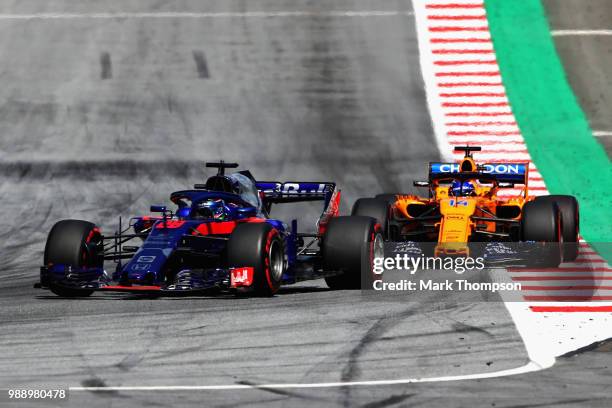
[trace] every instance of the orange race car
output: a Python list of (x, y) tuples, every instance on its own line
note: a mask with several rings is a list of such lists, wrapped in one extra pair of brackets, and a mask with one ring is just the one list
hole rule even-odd
[[(352, 215), (371, 216), (379, 222), (387, 239), (393, 241), (431, 242), (435, 256), (446, 255), (469, 255), (472, 242), (497, 243), (525, 243), (511, 246), (536, 249), (538, 263), (547, 266), (557, 266), (562, 260), (571, 261), (576, 258), (578, 250), (579, 212), (577, 200), (573, 196), (555, 195), (535, 197), (529, 195), (528, 179), (529, 163), (476, 163), (471, 153), (482, 149), (477, 146), (461, 146), (454, 150), (466, 152), (464, 157), (459, 163), (429, 163), (429, 181), (415, 181), (414, 186), (428, 189), (426, 197), (412, 194), (381, 194), (373, 198), (360, 198), (353, 204)], [(515, 196), (504, 198), (498, 196), (500, 189), (521, 187), (521, 191)]]

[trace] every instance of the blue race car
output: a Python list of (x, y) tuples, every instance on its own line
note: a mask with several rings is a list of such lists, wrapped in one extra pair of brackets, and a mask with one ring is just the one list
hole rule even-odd
[[(160, 215), (155, 217), (144, 216), (132, 218), (123, 231), (120, 218), (118, 233), (107, 236), (93, 223), (80, 220), (61, 220), (53, 226), (47, 238), (39, 282), (34, 287), (48, 289), (62, 297), (87, 297), (97, 290), (134, 292), (181, 293), (200, 291), (230, 291), (267, 296), (273, 295), (281, 285), (305, 280), (324, 278), (331, 289), (348, 289), (368, 285), (375, 276), (371, 273), (374, 257), (383, 255), (383, 237), (374, 218), (358, 216), (338, 216), (340, 192), (332, 182), (257, 182), (248, 170), (226, 175), (224, 170), (238, 167), (237, 163), (206, 163), (207, 167), (217, 168), (217, 174), (209, 178), (205, 184), (196, 184), (193, 190), (176, 191), (169, 198), (178, 207), (172, 212), (164, 206), (151, 206), (151, 211)], [(289, 224), (269, 217), (273, 204), (316, 200), (324, 201), (323, 211), (317, 222), (317, 233), (299, 233), (296, 219)]]

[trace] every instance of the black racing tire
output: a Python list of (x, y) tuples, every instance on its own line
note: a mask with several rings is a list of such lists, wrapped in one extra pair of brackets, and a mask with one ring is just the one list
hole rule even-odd
[[(327, 272), (339, 273), (325, 278), (327, 285), (332, 289), (371, 289), (373, 281), (381, 279), (381, 277), (373, 274), (373, 264), (374, 256), (384, 256), (384, 242), (379, 225), (372, 217), (362, 216), (342, 216), (333, 218), (329, 223), (321, 245), (323, 260), (323, 269)], [(362, 272), (362, 265), (367, 265), (369, 270)]]
[(351, 216), (365, 216), (373, 218), (380, 226), (380, 231), (385, 239), (388, 238), (390, 214), (391, 210), (389, 202), (383, 199), (371, 198), (359, 198), (353, 206)]
[(538, 243), (538, 250), (535, 256), (530, 259), (530, 266), (556, 267), (562, 262), (562, 216), (556, 203), (552, 201), (542, 201), (535, 200), (526, 203), (523, 207), (523, 211), (521, 219), (521, 232), (523, 241), (534, 241)]
[(230, 237), (227, 249), (228, 263), (229, 267), (254, 267), (253, 284), (248, 288), (239, 288), (238, 293), (259, 296), (271, 296), (278, 291), (287, 265), (284, 241), (278, 230), (267, 223), (250, 223), (240, 224), (235, 228)]
[[(44, 256), (44, 265), (47, 266), (58, 264), (68, 265), (74, 268), (97, 267), (103, 267), (103, 255), (100, 251), (101, 235), (99, 230), (96, 225), (90, 222), (81, 220), (63, 220), (56, 223), (52, 228), (48, 235), (45, 247)], [(65, 287), (57, 283), (51, 282), (48, 288), (54, 293), (59, 296), (66, 297), (85, 297), (90, 296), (93, 292), (92, 290), (80, 289)]]
[(579, 207), (578, 202), (575, 197), (567, 195), (552, 195), (537, 197), (535, 201), (550, 201), (556, 203), (561, 213), (563, 227), (562, 231), (563, 239), (563, 260), (571, 262), (577, 258), (579, 251)]

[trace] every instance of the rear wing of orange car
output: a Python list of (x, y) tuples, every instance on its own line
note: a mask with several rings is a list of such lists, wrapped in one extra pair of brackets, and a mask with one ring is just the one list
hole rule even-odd
[(519, 163), (486, 163), (478, 165), (478, 172), (460, 172), (460, 163), (453, 163), (431, 162), (429, 165), (429, 182), (435, 179), (454, 178), (459, 177), (462, 173), (470, 178), (478, 178), (478, 175), (482, 175), (483, 180), (494, 180), (499, 183), (520, 184), (527, 185), (529, 162)]

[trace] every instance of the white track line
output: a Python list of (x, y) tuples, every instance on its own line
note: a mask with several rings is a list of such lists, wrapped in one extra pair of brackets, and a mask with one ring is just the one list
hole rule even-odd
[(347, 10), (339, 10), (337, 11), (279, 11), (267, 12), (263, 11), (241, 12), (125, 12), (103, 13), (43, 13), (21, 14), (0, 14), (0, 20), (47, 20), (82, 19), (152, 19), (175, 18), (193, 18), (197, 19), (216, 18), (261, 18), (284, 17), (378, 17), (411, 16), (415, 13), (411, 11), (397, 10), (388, 11), (376, 10), (353, 11)]
[(212, 391), (260, 389), (280, 389), (303, 388), (331, 388), (361, 386), (372, 386), (406, 384), (414, 383), (447, 382), (501, 377), (522, 374), (549, 368), (554, 362), (554, 358), (552, 361), (540, 362), (530, 362), (523, 366), (512, 369), (498, 371), (487, 373), (482, 373), (452, 376), (398, 379), (394, 380), (383, 380), (340, 382), (314, 383), (278, 383), (253, 385), (241, 384), (218, 385), (166, 386), (119, 386), (115, 387), (111, 386), (105, 387), (69, 387), (69, 391), (101, 391), (105, 392), (132, 391), (180, 391), (187, 390), (191, 391), (204, 390)]
[(558, 37), (563, 36), (607, 36), (612, 35), (612, 30), (601, 29), (603, 30), (552, 30), (551, 32), (552, 36)]
[(612, 136), (612, 131), (593, 131), (593, 135), (597, 137), (607, 137)]

